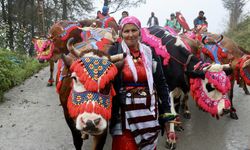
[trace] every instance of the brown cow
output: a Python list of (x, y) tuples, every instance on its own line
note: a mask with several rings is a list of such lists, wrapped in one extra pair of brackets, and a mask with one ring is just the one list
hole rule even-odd
[[(72, 133), (73, 137), (74, 145), (77, 150), (81, 149), (83, 143), (82, 139), (87, 138), (86, 134), (82, 134), (82, 132), (87, 133), (94, 136), (94, 141), (92, 149), (102, 149), (104, 145), (106, 139), (107, 127), (107, 121), (109, 118), (109, 111), (100, 113), (100, 112), (96, 110), (107, 110), (103, 108), (109, 108), (111, 107), (110, 103), (103, 105), (93, 112), (88, 108), (78, 106), (78, 104), (86, 104), (86, 101), (82, 97), (87, 96), (83, 94), (83, 92), (79, 95), (79, 88), (75, 88), (83, 81), (81, 78), (81, 74), (79, 74), (80, 67), (83, 63), (82, 52), (77, 56), (78, 52), (70, 51), (73, 53), (66, 56), (61, 54), (67, 54), (70, 52), (67, 46), (67, 42), (70, 38), (70, 43), (75, 45), (80, 51), (84, 51), (87, 49), (94, 48), (100, 50), (104, 53), (109, 47), (117, 38), (112, 30), (108, 29), (90, 28), (86, 28), (82, 29), (77, 22), (62, 21), (53, 25), (49, 31), (50, 35), (49, 39), (51, 40), (55, 48), (60, 51), (53, 56), (63, 56), (64, 60), (64, 66), (59, 60), (59, 64), (57, 76), (57, 91), (59, 95), (60, 101), (64, 111), (64, 115), (67, 123)], [(113, 71), (112, 75), (109, 75), (110, 80), (104, 80), (106, 81), (98, 92), (105, 94), (106, 88), (111, 89), (111, 82), (110, 82), (115, 74), (115, 67), (111, 67)], [(86, 81), (81, 89), (85, 88), (85, 90), (91, 94), (96, 91), (86, 86)], [(91, 56), (85, 54), (83, 58), (90, 57), (99, 56), (98, 54), (92, 53)], [(108, 96), (103, 96), (107, 98), (102, 102), (109, 102), (112, 95)], [(89, 36), (82, 36), (83, 31)], [(71, 67), (71, 63), (76, 64), (72, 66), (79, 66), (77, 67)], [(93, 47), (93, 43), (94, 41), (97, 47)], [(105, 58), (105, 62), (109, 62), (106, 56)], [(80, 80), (72, 83), (72, 78), (74, 81), (78, 79)], [(73, 108), (78, 107), (76, 112), (75, 109), (69, 109), (73, 107)], [(98, 105), (93, 105), (90, 108), (94, 108)], [(66, 61), (70, 59), (67, 57), (71, 57), (71, 61)], [(97, 60), (100, 61), (101, 57)], [(109, 65), (113, 66), (110, 62)], [(73, 90), (71, 89), (73, 84)], [(83, 40), (86, 42), (81, 42)], [(93, 113), (96, 111), (98, 113)], [(106, 75), (105, 73), (103, 77)], [(97, 99), (93, 99), (94, 101)]]
[[(246, 68), (250, 68), (249, 61), (249, 56), (245, 53), (246, 51), (241, 50), (237, 44), (234, 41), (227, 37), (221, 35), (204, 32), (201, 36), (201, 34), (197, 34), (191, 38), (189, 38), (185, 35), (181, 35), (185, 41), (189, 44), (194, 54), (205, 56), (203, 59), (209, 58), (211, 60), (217, 63), (224, 64), (231, 64), (232, 70), (233, 68), (233, 74), (235, 74), (231, 76), (231, 90), (229, 93), (230, 100), (232, 105), (230, 113), (231, 118), (236, 119), (238, 119), (235, 108), (233, 106), (233, 101), (232, 103), (233, 95), (233, 90), (235, 79), (241, 88), (242, 87), (246, 94), (250, 94), (246, 86), (246, 83), (249, 83), (249, 76), (248, 79), (246, 74), (249, 74), (249, 69)], [(209, 50), (209, 48), (213, 48), (213, 51)]]
[[(58, 60), (60, 56), (60, 52), (67, 53), (67, 49), (65, 52), (66, 47), (65, 42), (61, 45), (57, 43), (56, 46), (52, 43), (51, 36), (50, 34), (50, 40), (46, 37), (36, 37), (32, 39), (37, 55), (37, 59), (42, 63), (45, 62), (49, 62), (50, 66), (50, 75), (47, 86), (52, 86), (54, 81), (53, 75), (54, 69), (54, 62)], [(58, 28), (57, 24), (61, 25), (66, 24), (70, 24), (75, 27), (73, 27), (69, 28), (72, 29), (77, 27), (81, 28), (86, 27), (96, 27), (100, 28), (104, 26), (106, 28), (110, 28), (114, 30), (116, 33), (113, 32), (113, 37), (118, 31), (119, 27), (115, 20), (111, 18), (112, 19), (109, 19), (105, 25), (103, 25), (103, 21), (98, 20), (94, 19), (87, 19), (77, 22), (64, 21), (60, 21), (52, 26), (55, 26), (52, 28)], [(83, 37), (83, 35), (80, 35), (81, 30), (79, 30), (80, 32), (74, 31), (74, 35), (78, 38), (74, 39), (78, 41), (75, 42), (79, 42), (83, 40), (85, 39), (83, 38), (89, 38), (88, 35), (84, 35), (87, 37)], [(56, 33), (51, 33), (56, 35), (58, 34)], [(54, 41), (57, 41), (55, 37)], [(59, 31), (60, 33), (63, 31)]]

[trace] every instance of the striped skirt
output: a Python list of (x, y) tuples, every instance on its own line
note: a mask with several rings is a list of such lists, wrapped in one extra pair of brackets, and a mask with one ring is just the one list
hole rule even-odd
[[(121, 113), (122, 119), (120, 123), (117, 123), (111, 132), (114, 135), (113, 138), (119, 137), (119, 135), (123, 135), (125, 130), (126, 131), (130, 131), (133, 137), (138, 149), (147, 150), (154, 150), (156, 147), (158, 136), (159, 130), (160, 132), (160, 127), (158, 121), (157, 103), (156, 99), (154, 95), (151, 96), (146, 90), (139, 90), (133, 89), (133, 91), (131, 91), (126, 94), (126, 98), (125, 105), (123, 105), (121, 109)], [(122, 149), (128, 149), (124, 147), (123, 147)], [(114, 143), (117, 144), (119, 143)]]

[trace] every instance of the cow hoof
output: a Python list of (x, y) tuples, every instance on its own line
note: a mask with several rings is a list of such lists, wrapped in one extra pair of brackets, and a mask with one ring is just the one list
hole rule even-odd
[(185, 112), (183, 115), (184, 118), (187, 119), (191, 119), (191, 115), (190, 112)]
[(245, 91), (246, 96), (247, 95), (250, 95), (250, 92), (249, 91)]
[(172, 143), (166, 142), (166, 146), (165, 146), (167, 149), (174, 150), (176, 149), (176, 143)]
[(176, 127), (175, 125), (175, 130), (179, 132), (185, 131), (184, 130), (184, 129), (181, 125), (177, 125)]
[(81, 136), (83, 140), (85, 140), (89, 139), (89, 135), (84, 133), (82, 133), (82, 136)]
[(238, 120), (238, 116), (237, 116), (236, 112), (230, 112), (230, 117), (233, 119)]
[(223, 109), (223, 115), (230, 113), (230, 110), (228, 109)]
[(48, 81), (47, 86), (47, 87), (52, 86), (53, 86), (53, 83), (49, 83)]

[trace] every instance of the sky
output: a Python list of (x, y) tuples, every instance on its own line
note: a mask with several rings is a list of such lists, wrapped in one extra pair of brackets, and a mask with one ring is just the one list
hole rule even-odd
[[(145, 4), (141, 4), (139, 7), (135, 8), (129, 8), (123, 9), (129, 12), (129, 15), (136, 16), (141, 22), (143, 27), (144, 26), (145, 27), (149, 17), (150, 17), (152, 11), (153, 12), (154, 12), (159, 21), (159, 25), (162, 26), (165, 24), (166, 19), (170, 19), (170, 14), (176, 12), (176, 11), (180, 11), (185, 18), (191, 29), (192, 27), (193, 29), (193, 20), (198, 16), (198, 12), (202, 9), (205, 13), (205, 15), (203, 15), (207, 18), (208, 24), (208, 31), (211, 32), (217, 33), (221, 33), (225, 30), (226, 30), (228, 19), (229, 14), (227, 10), (223, 7), (223, 4), (221, 0), (147, 0)], [(94, 7), (97, 7), (96, 11), (102, 9), (103, 4), (103, 0), (97, 0), (95, 5), (97, 5)], [(118, 21), (120, 18), (123, 10), (122, 10), (110, 15), (112, 16)], [(245, 6), (244, 13), (245, 13), (250, 10), (250, 2)], [(110, 9), (110, 12), (112, 12), (112, 9)]]

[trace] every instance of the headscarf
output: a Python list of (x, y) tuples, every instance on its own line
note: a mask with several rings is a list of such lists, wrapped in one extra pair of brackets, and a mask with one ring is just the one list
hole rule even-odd
[[(138, 40), (139, 45), (139, 49), (141, 54), (144, 67), (146, 71), (147, 79), (150, 92), (151, 95), (153, 92), (153, 82), (152, 65), (152, 56), (151, 49), (147, 46), (139, 41)], [(128, 63), (129, 67), (132, 72), (135, 83), (136, 82), (138, 81), (138, 77), (134, 62), (133, 62), (131, 54), (129, 49), (127, 46), (127, 45), (123, 39), (121, 43), (121, 44), (123, 51), (123, 52), (127, 53), (127, 55), (126, 59)], [(129, 17), (125, 17), (121, 22), (121, 30), (123, 30), (124, 26), (127, 24), (132, 24), (136, 26), (139, 30), (140, 32), (141, 28), (141, 23), (138, 18), (137, 18), (133, 16), (127, 16)]]
[(128, 24), (134, 24), (140, 31), (141, 27), (141, 23), (138, 18), (137, 18), (133, 16), (128, 16), (124, 18), (123, 18), (121, 22), (121, 26), (120, 24), (121, 30), (122, 30), (125, 25)]
[(107, 15), (109, 11), (109, 7), (107, 6), (103, 6), (102, 10), (102, 14), (106, 16)]

